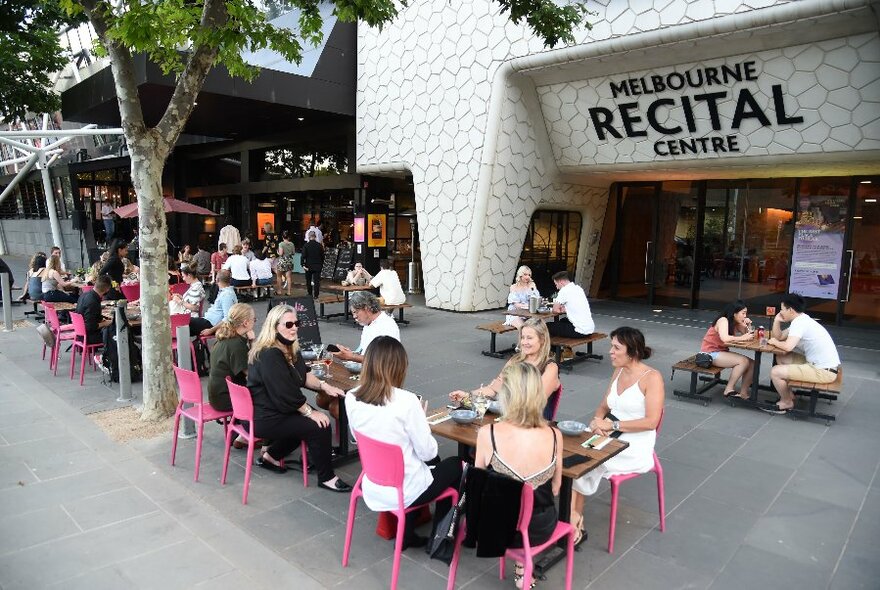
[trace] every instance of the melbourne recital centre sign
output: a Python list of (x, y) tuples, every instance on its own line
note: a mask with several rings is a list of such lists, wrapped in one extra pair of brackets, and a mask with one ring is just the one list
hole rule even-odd
[(607, 87), (615, 106), (595, 106), (588, 108), (589, 122), (597, 141), (606, 141), (610, 138), (652, 138), (654, 155), (662, 157), (716, 152), (740, 152), (738, 132), (748, 120), (764, 127), (782, 127), (804, 123), (804, 118), (786, 106), (784, 86), (780, 83), (769, 84), (770, 101), (757, 87), (760, 76), (755, 60), (734, 63), (700, 67), (609, 80)]

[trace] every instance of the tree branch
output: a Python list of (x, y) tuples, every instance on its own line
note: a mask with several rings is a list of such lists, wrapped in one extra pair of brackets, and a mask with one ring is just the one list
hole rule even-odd
[(81, 4), (94, 28), (99, 39), (107, 51), (113, 65), (111, 69), (114, 79), (121, 118), (122, 127), (128, 140), (135, 139), (143, 137), (146, 131), (141, 104), (139, 99), (137, 83), (135, 79), (133, 58), (128, 48), (112, 39), (108, 34), (109, 25), (103, 14), (111, 10), (106, 2), (98, 0), (83, 0)]
[[(217, 59), (219, 49), (204, 42), (195, 48), (188, 59), (184, 70), (178, 78), (173, 94), (163, 115), (156, 127), (156, 135), (160, 144), (159, 149), (171, 151), (194, 108), (195, 102), (207, 76)], [(221, 0), (205, 0), (200, 26), (204, 32), (214, 31), (225, 25), (228, 18), (225, 3)], [(202, 35), (202, 39), (211, 38), (211, 35)]]

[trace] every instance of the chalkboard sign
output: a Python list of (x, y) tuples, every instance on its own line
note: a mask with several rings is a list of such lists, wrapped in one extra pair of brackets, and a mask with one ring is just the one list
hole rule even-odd
[(336, 248), (326, 248), (324, 252), (324, 260), (320, 278), (333, 279), (335, 269), (337, 260), (338, 252)]
[(334, 281), (339, 282), (343, 281), (346, 277), (352, 261), (353, 253), (353, 248), (349, 246), (347, 247), (340, 247), (338, 250), (338, 258), (336, 264), (335, 272), (333, 277)]
[(298, 340), (301, 349), (308, 350), (314, 344), (321, 344), (321, 338), (313, 298), (306, 296), (304, 297), (271, 297), (268, 303), (268, 309), (271, 310), (273, 306), (286, 304), (292, 306), (296, 310), (297, 318), (300, 323), (298, 327)]

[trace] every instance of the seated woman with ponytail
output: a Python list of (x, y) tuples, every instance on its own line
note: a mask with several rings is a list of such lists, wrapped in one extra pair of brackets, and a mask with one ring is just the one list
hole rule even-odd
[(244, 303), (236, 303), (230, 309), (228, 317), (221, 322), (215, 334), (217, 341), (212, 350), (208, 386), (208, 395), (212, 408), (223, 411), (231, 411), (232, 407), (225, 379), (229, 376), (233, 382), (245, 386), (247, 382), (247, 372), (250, 343), (254, 338), (255, 312), (252, 306)]

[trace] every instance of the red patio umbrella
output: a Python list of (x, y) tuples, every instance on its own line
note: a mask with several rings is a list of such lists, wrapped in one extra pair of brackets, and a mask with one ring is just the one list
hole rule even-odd
[[(184, 201), (168, 197), (162, 198), (165, 213), (179, 213), (201, 215), (214, 216), (218, 214), (206, 208)], [(114, 209), (114, 212), (121, 218), (133, 218), (138, 216), (138, 208), (136, 202)]]

